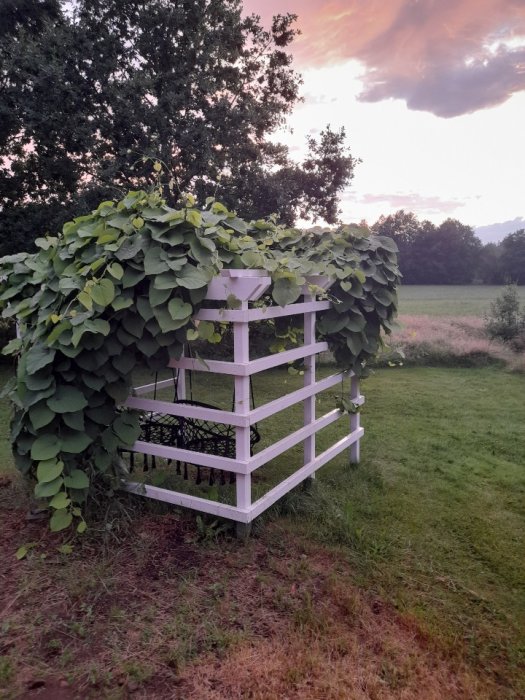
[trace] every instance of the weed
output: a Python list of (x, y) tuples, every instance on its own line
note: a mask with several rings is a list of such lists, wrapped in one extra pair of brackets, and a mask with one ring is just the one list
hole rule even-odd
[(125, 661), (122, 666), (122, 671), (127, 679), (141, 685), (150, 679), (154, 673), (154, 669), (149, 665), (136, 661)]
[(14, 673), (14, 669), (10, 658), (6, 656), (0, 656), (0, 683), (4, 685), (10, 682), (13, 677)]
[(197, 532), (199, 541), (204, 543), (215, 542), (221, 537), (232, 533), (232, 523), (228, 521), (217, 519), (212, 519), (205, 515), (197, 515), (196, 520)]

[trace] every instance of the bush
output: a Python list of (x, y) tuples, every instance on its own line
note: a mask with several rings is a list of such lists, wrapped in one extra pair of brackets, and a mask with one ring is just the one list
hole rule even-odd
[(520, 304), (516, 284), (509, 284), (504, 289), (500, 296), (491, 304), (491, 309), (489, 314), (485, 316), (485, 329), (490, 338), (497, 338), (510, 343), (516, 342), (525, 331), (525, 314), (521, 314), (520, 309)]

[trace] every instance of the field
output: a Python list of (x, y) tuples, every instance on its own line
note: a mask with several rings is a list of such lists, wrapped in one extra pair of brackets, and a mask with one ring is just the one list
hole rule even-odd
[[(466, 286), (446, 285), (405, 285), (400, 288), (399, 296), (400, 302), (400, 313), (409, 315), (450, 316), (474, 316), (482, 318), (484, 314), (489, 311), (491, 302), (501, 293), (502, 287), (486, 285), (470, 285)], [(525, 287), (521, 286), (518, 290), (522, 303), (525, 303)]]
[[(484, 328), (484, 317), (490, 310), (491, 304), (500, 294), (503, 288), (494, 286), (416, 286), (406, 285), (399, 290), (399, 314), (397, 327), (388, 341), (391, 350), (386, 352), (383, 364), (390, 359), (396, 360), (395, 351), (400, 349), (404, 355), (404, 364), (436, 366), (473, 366), (500, 365), (515, 371), (525, 372), (525, 353), (512, 351), (507, 344), (487, 338)], [(518, 287), (518, 294), (525, 311), (525, 287)]]
[[(127, 496), (120, 499), (121, 514), (101, 519), (67, 555), (57, 550), (63, 540), (49, 534), (39, 522), (26, 522), (27, 499), (11, 464), (7, 435), (7, 404), (0, 404), (0, 544), (3, 568), (0, 572), (0, 698), (176, 698), (210, 700), (289, 698), (295, 700), (399, 699), (408, 700), (474, 699), (513, 700), (525, 696), (525, 558), (522, 551), (525, 528), (525, 431), (525, 375), (494, 364), (465, 367), (449, 356), (447, 367), (433, 365), (427, 354), (425, 365), (378, 369), (363, 385), (367, 400), (361, 416), (366, 430), (360, 465), (350, 468), (342, 456), (323, 468), (314, 482), (292, 493), (259, 522), (249, 542), (237, 541), (226, 524)], [(431, 292), (425, 306), (445, 333), (451, 317), (476, 316), (472, 305), (480, 303), (477, 287)], [(273, 370), (255, 382), (255, 400), (262, 402), (301, 379)], [(416, 288), (402, 289), (401, 314), (405, 329), (418, 318)], [(266, 445), (289, 426), (264, 420), (260, 427)], [(290, 469), (298, 456), (292, 452), (269, 470), (267, 480)], [(200, 384), (196, 390), (227, 401), (230, 387)], [(34, 544), (25, 560), (18, 562), (13, 553), (24, 543)], [(458, 313), (437, 311), (452, 303), (454, 290)], [(321, 398), (324, 410), (334, 403), (330, 391)], [(289, 425), (300, 419), (300, 410), (289, 414)]]

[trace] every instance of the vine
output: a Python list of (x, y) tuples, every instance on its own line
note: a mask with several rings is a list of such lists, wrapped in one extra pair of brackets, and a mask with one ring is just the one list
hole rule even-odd
[(342, 227), (334, 232), (316, 234), (280, 227), (272, 219), (247, 223), (211, 197), (201, 210), (189, 195), (180, 209), (168, 208), (157, 188), (154, 192), (134, 191), (118, 202), (104, 201), (95, 211), (65, 224), (60, 234), (37, 239), (38, 252), (7, 256), (0, 261), (0, 300), (5, 318), (16, 318), (20, 334), (3, 351), (18, 358), (16, 376), (8, 389), (15, 408), (11, 431), (15, 461), (19, 470), (34, 482), (34, 495), (49, 505), (51, 530), (60, 531), (74, 524), (79, 533), (87, 529), (83, 508), (87, 498), (101, 485), (111, 492), (127, 470), (118, 452), (131, 447), (140, 434), (139, 413), (119, 408), (131, 392), (131, 371), (139, 363), (154, 371), (166, 367), (170, 358), (179, 358), (187, 340), (221, 341), (221, 334), (212, 323), (193, 321), (206, 295), (209, 282), (224, 268), (263, 268), (272, 276), (271, 301), (282, 306), (298, 299), (306, 275), (327, 275), (337, 281), (330, 291), (332, 306), (320, 319), (319, 332), (328, 342), (340, 367), (362, 373), (381, 343), (381, 328), (388, 334), (396, 311), (396, 288), (399, 278), (395, 245), (390, 239), (367, 235), (357, 227)]

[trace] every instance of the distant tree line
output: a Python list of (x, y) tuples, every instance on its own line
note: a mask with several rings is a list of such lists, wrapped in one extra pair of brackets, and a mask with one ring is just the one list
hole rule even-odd
[(509, 282), (525, 285), (525, 228), (508, 235), (498, 244), (492, 243), (484, 245), (475, 234), (472, 228), (455, 219), (447, 219), (438, 226), (426, 220), (420, 221), (414, 213), (401, 210), (392, 215), (382, 217), (371, 227), (374, 233), (391, 237), (395, 240), (399, 248), (399, 259), (404, 284), (503, 284)]

